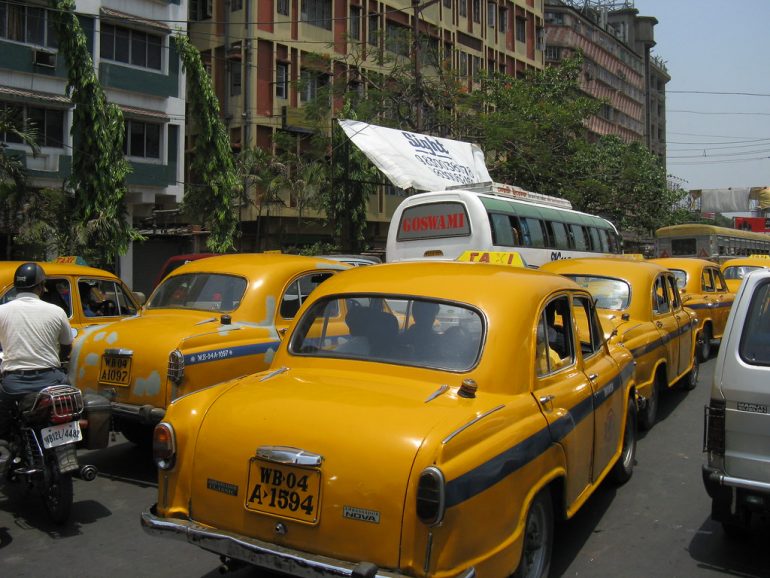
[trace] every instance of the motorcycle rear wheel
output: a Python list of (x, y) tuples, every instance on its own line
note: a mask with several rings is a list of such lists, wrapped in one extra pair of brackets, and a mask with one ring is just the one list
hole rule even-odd
[(56, 524), (60, 525), (66, 523), (70, 517), (73, 501), (73, 482), (71, 473), (62, 474), (59, 470), (58, 464), (54, 462), (47, 464), (48, 472), (46, 478), (41, 488), (41, 496), (46, 510), (51, 520)]

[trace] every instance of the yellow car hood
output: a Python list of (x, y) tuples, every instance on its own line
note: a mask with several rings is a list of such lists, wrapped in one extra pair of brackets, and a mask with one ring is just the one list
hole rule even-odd
[[(380, 373), (298, 369), (258, 382), (259, 377), (247, 378), (223, 394), (208, 409), (198, 432), (191, 474), (191, 515), (197, 522), (302, 550), (352, 560), (365, 550), (373, 563), (392, 568), (398, 565), (402, 524), (420, 524), (413, 512), (418, 471), (436, 461), (442, 439), (485, 409), (475, 400), (460, 399), (452, 391), (427, 401), (442, 384)], [(322, 456), (319, 505), (316, 522), (298, 521), (278, 515), (255, 512), (245, 506), (259, 480), (249, 479), (250, 461), (262, 446), (284, 446)], [(287, 529), (283, 535), (276, 529), (279, 522)], [(415, 466), (418, 451), (423, 453)]]

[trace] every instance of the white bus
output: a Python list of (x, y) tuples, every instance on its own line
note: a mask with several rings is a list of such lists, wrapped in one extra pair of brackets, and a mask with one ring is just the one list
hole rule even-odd
[(492, 251), (518, 251), (529, 266), (539, 266), (546, 262), (566, 258), (617, 254), (621, 253), (621, 239), (612, 223), (600, 217), (573, 210), (568, 200), (525, 191), (517, 187), (494, 183), (481, 183), (473, 185), (464, 185), (437, 192), (420, 193), (407, 198), (396, 208), (389, 228), (386, 249), (386, 262), (433, 259), (438, 260), (453, 260), (467, 250)]

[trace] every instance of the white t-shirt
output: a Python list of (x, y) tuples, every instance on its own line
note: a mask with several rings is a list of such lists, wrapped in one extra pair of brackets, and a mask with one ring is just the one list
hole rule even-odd
[(71, 344), (73, 340), (72, 331), (66, 313), (58, 306), (42, 301), (37, 294), (30, 292), (20, 292), (14, 300), (0, 306), (0, 345), (3, 351), (2, 371), (40, 369), (60, 367), (59, 346)]

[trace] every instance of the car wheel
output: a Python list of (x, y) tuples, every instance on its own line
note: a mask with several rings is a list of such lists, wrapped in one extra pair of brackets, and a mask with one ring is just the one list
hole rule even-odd
[(693, 360), (693, 365), (690, 371), (683, 378), (681, 384), (684, 389), (689, 391), (696, 388), (699, 375), (699, 360), (697, 356)]
[(711, 354), (711, 348), (712, 330), (710, 324), (706, 324), (701, 332), (698, 350), (699, 361), (704, 362), (710, 358)]
[(623, 435), (622, 450), (619, 458), (612, 470), (611, 477), (614, 482), (619, 485), (626, 483), (632, 476), (635, 461), (637, 434), (637, 421), (636, 406), (633, 397), (629, 396), (627, 407), (626, 421)]
[(518, 568), (513, 574), (513, 578), (545, 578), (549, 574), (554, 531), (553, 512), (552, 504), (548, 490), (541, 490), (535, 497), (528, 510), (524, 530), (521, 559)]
[(656, 421), (661, 387), (660, 384), (660, 372), (655, 379), (650, 397), (646, 400), (646, 404), (644, 409), (639, 416), (638, 424), (641, 429), (646, 431), (652, 428)]

